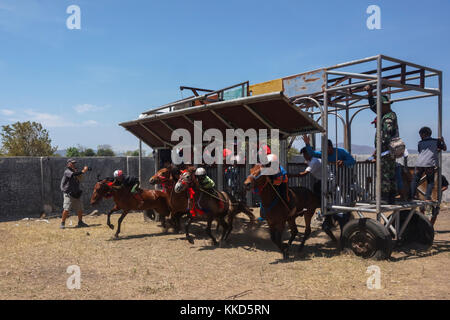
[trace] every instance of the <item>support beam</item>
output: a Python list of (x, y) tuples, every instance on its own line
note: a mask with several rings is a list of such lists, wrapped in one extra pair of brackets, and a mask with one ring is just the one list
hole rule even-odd
[(376, 154), (376, 200), (377, 220), (380, 221), (381, 217), (381, 165), (381, 132), (382, 110), (382, 98), (381, 100), (382, 92), (382, 60), (380, 56), (377, 62), (377, 78), (378, 76), (377, 85), (377, 118), (376, 139), (377, 143)]
[(376, 79), (376, 77), (375, 75), (371, 75), (358, 73), (342, 72), (334, 71), (327, 71), (328, 74), (336, 75), (347, 76), (353, 78), (366, 80), (371, 79)]
[(289, 136), (290, 134), (275, 127), (255, 111), (252, 108), (245, 104), (242, 105), (245, 107), (246, 111), (247, 110), (255, 117), (260, 121), (266, 126), (270, 129), (278, 129), (280, 133), (286, 136)]
[(173, 147), (175, 146), (171, 143), (167, 142), (154, 132), (146, 126), (144, 124), (140, 123), (139, 124), (139, 125), (152, 135), (158, 140), (165, 145), (169, 145), (169, 146)]
[(143, 182), (142, 181), (142, 141), (143, 140), (139, 139), (139, 152), (138, 169), (138, 175), (139, 181)]
[(419, 86), (403, 84), (399, 82), (390, 80), (382, 79), (382, 84), (388, 85), (389, 86), (401, 88), (410, 90), (414, 91), (418, 91), (422, 92), (427, 93), (438, 95), (440, 93), (439, 89), (423, 88), (422, 88)]
[(164, 120), (159, 120), (163, 125), (171, 131), (175, 131), (175, 128), (174, 128), (166, 123)]
[(210, 112), (224, 124), (227, 128), (232, 129), (233, 129), (233, 126), (228, 123), (225, 119), (216, 112), (214, 110), (210, 110)]

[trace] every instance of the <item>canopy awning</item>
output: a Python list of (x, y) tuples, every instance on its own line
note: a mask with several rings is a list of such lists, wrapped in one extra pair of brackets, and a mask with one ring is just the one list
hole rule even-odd
[(179, 143), (171, 141), (171, 135), (174, 130), (182, 128), (188, 130), (193, 138), (194, 132), (194, 121), (202, 121), (202, 130), (215, 129), (220, 130), (225, 138), (227, 129), (253, 129), (257, 131), (261, 129), (278, 129), (282, 138), (299, 135), (304, 133), (323, 132), (323, 128), (314, 121), (309, 115), (293, 104), (280, 92), (272, 93), (207, 104), (169, 112), (150, 114), (137, 120), (119, 124), (152, 148), (167, 148)]

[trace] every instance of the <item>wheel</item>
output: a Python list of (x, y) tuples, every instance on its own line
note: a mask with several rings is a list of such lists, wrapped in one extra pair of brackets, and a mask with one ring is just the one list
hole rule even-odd
[[(400, 240), (402, 244), (418, 243), (424, 245), (428, 248), (432, 246), (434, 239), (434, 229), (432, 225), (428, 219), (421, 213), (415, 210), (414, 213), (405, 230), (401, 236)], [(400, 226), (402, 227), (404, 223), (407, 219), (411, 210), (404, 210), (400, 212)], [(392, 225), (396, 228), (396, 221), (394, 220)]]
[(354, 219), (349, 221), (345, 226), (342, 233), (342, 239), (344, 248), (352, 250), (354, 254), (363, 258), (367, 259), (371, 258), (379, 260), (388, 259), (392, 252), (392, 237), (382, 224), (375, 220), (367, 218), (363, 218), (361, 219)]

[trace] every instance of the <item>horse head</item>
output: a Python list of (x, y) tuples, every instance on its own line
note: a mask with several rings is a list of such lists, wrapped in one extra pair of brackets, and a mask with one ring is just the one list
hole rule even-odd
[(152, 185), (158, 184), (162, 184), (166, 183), (170, 180), (171, 176), (171, 172), (169, 168), (164, 168), (162, 169), (161, 169), (154, 175), (149, 179), (149, 183)]
[(107, 180), (103, 180), (97, 182), (94, 187), (90, 202), (91, 205), (95, 205), (101, 200), (105, 197), (109, 196), (109, 195), (111, 191), (111, 187), (108, 185), (109, 181)]
[(263, 174), (262, 172), (265, 168), (263, 165), (259, 164), (255, 164), (250, 170), (250, 175), (248, 176), (244, 182), (244, 187), (246, 191), (249, 191), (253, 189), (257, 189), (261, 190), (266, 186), (269, 181), (269, 180), (268, 176)]
[(176, 193), (180, 193), (184, 191), (193, 184), (195, 180), (195, 176), (194, 172), (190, 171), (183, 171), (180, 177), (175, 185), (174, 190)]

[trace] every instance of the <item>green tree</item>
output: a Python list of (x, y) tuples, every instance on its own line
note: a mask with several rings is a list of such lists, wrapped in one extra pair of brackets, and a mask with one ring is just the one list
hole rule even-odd
[(11, 125), (2, 126), (1, 139), (3, 147), (3, 152), (8, 156), (53, 156), (58, 147), (52, 147), (48, 132), (40, 123), (27, 121), (28, 122), (17, 122)]
[(80, 157), (81, 155), (81, 154), (77, 147), (69, 147), (66, 151), (66, 157), (70, 158), (75, 157)]
[(293, 157), (300, 154), (300, 152), (297, 148), (293, 147), (291, 147), (288, 151), (288, 159), (289, 161), (292, 160)]
[[(127, 156), (132, 156), (136, 157), (139, 156), (139, 150), (134, 150), (136, 151), (128, 151), (124, 154)], [(145, 156), (145, 152), (143, 149), (142, 154), (142, 156)]]
[(82, 156), (87, 157), (92, 157), (96, 156), (96, 154), (94, 150), (90, 148), (88, 148), (82, 152)]
[(97, 152), (97, 156), (115, 156), (115, 153), (113, 151), (111, 146), (109, 145), (99, 145), (98, 148)]

